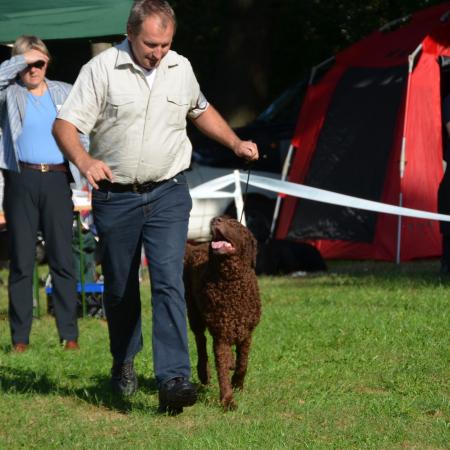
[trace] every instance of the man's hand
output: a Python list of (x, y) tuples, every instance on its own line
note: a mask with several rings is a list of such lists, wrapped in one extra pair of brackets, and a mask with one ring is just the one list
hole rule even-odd
[(53, 127), (53, 134), (60, 148), (68, 159), (74, 163), (86, 178), (93, 188), (99, 189), (97, 182), (107, 179), (113, 183), (113, 175), (111, 170), (108, 165), (101, 161), (93, 158), (89, 155), (81, 143), (77, 129), (73, 124), (65, 120), (56, 118)]
[(236, 155), (245, 159), (249, 161), (253, 161), (259, 159), (259, 154), (257, 146), (254, 142), (250, 141), (246, 141), (238, 140), (233, 146), (233, 150)]
[(98, 189), (99, 187), (97, 182), (107, 179), (112, 182), (113, 180), (113, 175), (111, 169), (102, 161), (93, 158), (86, 153), (85, 158), (84, 156), (83, 161), (79, 163), (78, 167), (80, 171), (91, 185), (93, 188)]

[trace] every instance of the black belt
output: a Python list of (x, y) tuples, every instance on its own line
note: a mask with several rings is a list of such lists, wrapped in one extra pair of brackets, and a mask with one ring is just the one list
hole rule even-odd
[(98, 182), (99, 189), (103, 191), (107, 191), (115, 193), (132, 192), (141, 194), (152, 191), (157, 187), (165, 183), (170, 180), (165, 180), (157, 182), (152, 182), (152, 181), (141, 183), (136, 182), (129, 184), (113, 183), (107, 180), (102, 180)]
[(35, 170), (42, 172), (68, 172), (68, 170), (67, 165), (63, 163), (59, 164), (48, 164), (44, 163), (36, 164), (27, 163), (20, 161), (19, 163), (22, 168), (25, 168)]

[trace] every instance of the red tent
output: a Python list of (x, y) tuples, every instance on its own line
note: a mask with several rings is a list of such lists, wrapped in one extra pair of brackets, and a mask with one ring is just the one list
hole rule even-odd
[[(450, 71), (444, 69), (450, 55), (450, 2), (446, 2), (390, 24), (338, 54), (333, 60), (330, 69), (324, 70), (319, 65), (313, 72), (292, 143), (295, 149), (288, 180), (294, 182), (371, 200), (434, 212), (437, 208), (437, 189), (443, 173), (442, 150), (441, 97), (450, 92)], [(420, 258), (435, 257), (441, 255), (441, 239), (437, 222), (423, 219), (403, 218), (288, 197), (283, 202), (275, 237), (311, 241), (326, 258), (393, 260), (404, 261)]]

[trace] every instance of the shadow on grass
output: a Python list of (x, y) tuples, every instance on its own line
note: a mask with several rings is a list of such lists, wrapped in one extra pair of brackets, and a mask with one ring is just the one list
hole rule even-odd
[(284, 278), (292, 280), (297, 279), (300, 283), (307, 282), (309, 286), (347, 286), (363, 285), (368, 282), (385, 283), (403, 283), (414, 284), (433, 287), (450, 285), (450, 275), (443, 275), (439, 273), (439, 262), (432, 260), (426, 260), (424, 261), (407, 262), (399, 264), (377, 261), (330, 261), (328, 271), (324, 272), (308, 273), (303, 276), (296, 276), (274, 277), (279, 282)]
[[(0, 393), (22, 394), (57, 395), (77, 398), (92, 405), (110, 409), (122, 413), (127, 413), (133, 410), (144, 410), (147, 412), (158, 413), (158, 407), (149, 407), (148, 404), (141, 402), (134, 396), (129, 398), (120, 396), (115, 394), (111, 391), (109, 376), (100, 376), (91, 378), (92, 384), (86, 387), (77, 389), (73, 389), (60, 385), (50, 378), (44, 373), (39, 373), (31, 369), (27, 370), (2, 366), (0, 376)], [(155, 379), (146, 379), (142, 377), (138, 377), (139, 387), (139, 391), (149, 394), (154, 394), (158, 391)]]
[(426, 260), (410, 262), (404, 262), (397, 264), (392, 262), (374, 261), (334, 261), (329, 263), (329, 273), (350, 275), (364, 277), (369, 275), (377, 277), (390, 279), (395, 278), (410, 278), (430, 281), (439, 283), (441, 281), (450, 279), (447, 276), (441, 277), (439, 273), (439, 262), (434, 260)]

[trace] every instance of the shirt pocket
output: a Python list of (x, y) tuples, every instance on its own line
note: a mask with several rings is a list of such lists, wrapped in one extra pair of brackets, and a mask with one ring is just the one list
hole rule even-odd
[(167, 123), (178, 128), (184, 128), (186, 124), (186, 118), (190, 105), (189, 97), (186, 95), (173, 94), (169, 94), (167, 97), (167, 108), (168, 114), (167, 119)]
[(127, 94), (111, 94), (107, 96), (105, 110), (105, 120), (119, 121), (122, 120), (129, 120), (135, 113), (136, 99), (134, 96)]

